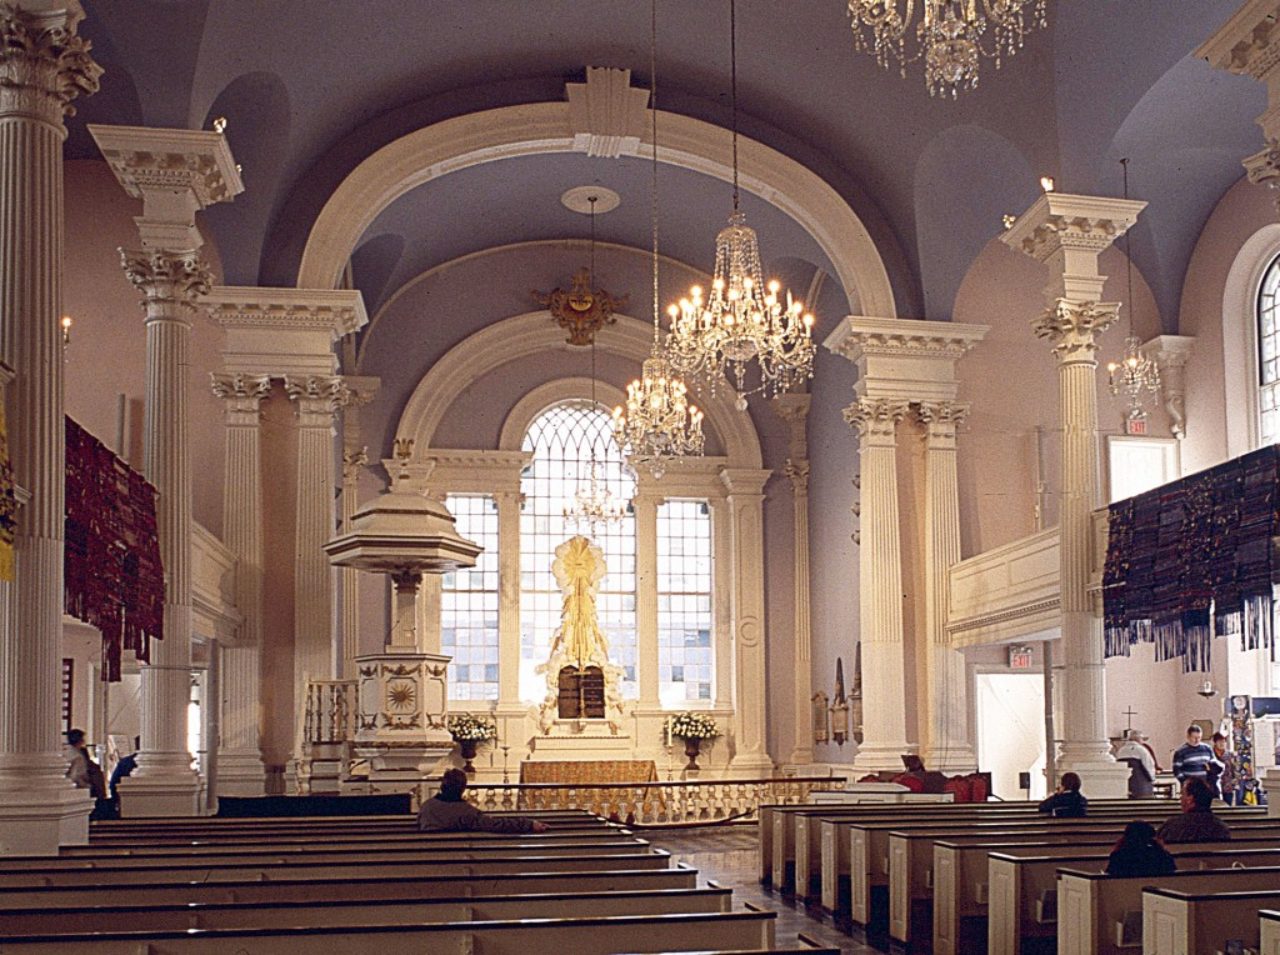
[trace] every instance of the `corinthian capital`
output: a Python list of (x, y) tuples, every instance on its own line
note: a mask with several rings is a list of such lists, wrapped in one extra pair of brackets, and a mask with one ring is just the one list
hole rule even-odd
[(75, 110), (71, 103), (77, 96), (92, 94), (98, 90), (102, 68), (90, 58), (91, 42), (76, 35), (76, 28), (83, 15), (78, 3), (68, 2), (66, 8), (47, 14), (35, 13), (8, 2), (0, 3), (0, 115), (26, 113), (47, 122), (60, 125), (64, 117), (74, 115)]
[(879, 442), (893, 444), (896, 438), (896, 427), (908, 410), (908, 402), (890, 399), (862, 397), (856, 400), (842, 412), (846, 422), (855, 428), (861, 437)]
[(968, 403), (942, 401), (940, 402), (918, 402), (915, 407), (917, 419), (923, 425), (926, 447), (937, 448), (953, 447), (958, 429), (967, 418), (971, 408)]
[(243, 426), (256, 427), (260, 421), (260, 402), (269, 395), (271, 390), (271, 379), (267, 376), (237, 373), (210, 373), (211, 389), (214, 395), (226, 401), (227, 425), (232, 426)]
[(308, 376), (303, 378), (285, 377), (285, 390), (290, 400), (295, 402), (300, 425), (329, 427), (332, 423), (332, 416), (350, 401), (351, 391), (340, 376)]
[(794, 493), (798, 495), (807, 494), (810, 470), (810, 464), (808, 460), (799, 460), (788, 458), (785, 463), (783, 471), (791, 482)]
[(1094, 362), (1097, 348), (1097, 338), (1118, 319), (1119, 303), (1087, 302), (1059, 299), (1032, 322), (1037, 337), (1048, 339), (1060, 362)]
[(122, 266), (129, 281), (145, 295), (143, 307), (149, 310), (152, 306), (173, 305), (194, 310), (198, 298), (208, 293), (212, 280), (211, 272), (196, 251), (142, 250), (121, 250)]

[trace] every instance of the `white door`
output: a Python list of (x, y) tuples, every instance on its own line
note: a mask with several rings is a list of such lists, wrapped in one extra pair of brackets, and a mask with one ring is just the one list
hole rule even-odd
[(1027, 791), (1019, 787), (1019, 773), (1030, 773), (1030, 798), (1043, 799), (1047, 789), (1044, 777), (1044, 688), (1042, 675), (1017, 673), (976, 674), (978, 756), (979, 768), (992, 774), (993, 793), (1006, 800), (1027, 798)]

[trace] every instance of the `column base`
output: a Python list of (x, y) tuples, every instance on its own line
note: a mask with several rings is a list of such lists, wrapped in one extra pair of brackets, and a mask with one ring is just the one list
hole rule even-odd
[[(56, 856), (61, 846), (88, 844), (88, 818), (95, 804), (88, 790), (77, 788), (57, 772), (47, 773), (36, 770), (25, 776), (11, 775), (8, 771), (0, 775), (0, 857), (17, 855)], [(55, 763), (60, 765), (66, 761), (59, 759)]]
[(264, 795), (266, 790), (266, 777), (265, 766), (259, 753), (252, 751), (222, 751), (217, 754), (216, 796), (258, 797)]
[(864, 743), (860, 746), (852, 761), (853, 768), (859, 775), (882, 772), (901, 772), (905, 770), (901, 757), (905, 754), (915, 754), (919, 748), (915, 745), (904, 741), (876, 744)]
[[(1108, 756), (1100, 757), (1095, 753), (1076, 755), (1064, 750), (1057, 758), (1056, 769), (1060, 780), (1063, 773), (1074, 772), (1081, 777), (1083, 794), (1090, 798), (1126, 798), (1128, 794), (1128, 782), (1131, 771), (1127, 764), (1117, 762)], [(1058, 780), (1048, 782), (1050, 791), (1056, 788)]]
[(149, 753), (144, 752), (134, 773), (120, 782), (118, 787), (121, 797), (121, 812), (123, 818), (200, 815), (201, 780), (198, 774), (191, 769), (189, 753)]
[(727, 774), (744, 778), (758, 777), (763, 778), (774, 777), (776, 768), (774, 762), (767, 754), (760, 753), (752, 754), (736, 754), (731, 760), (726, 769)]
[(813, 762), (813, 752), (811, 747), (796, 747), (791, 753), (787, 761), (787, 765), (797, 768), (802, 768), (807, 766)]
[(941, 772), (948, 775), (960, 775), (974, 772), (979, 769), (975, 752), (968, 746), (953, 745), (949, 747), (926, 748), (922, 755), (922, 760), (927, 770)]

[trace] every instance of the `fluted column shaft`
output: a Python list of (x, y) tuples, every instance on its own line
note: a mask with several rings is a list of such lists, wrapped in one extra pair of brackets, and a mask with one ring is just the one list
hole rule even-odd
[(660, 707), (658, 633), (658, 599), (656, 574), (657, 560), (657, 511), (660, 499), (651, 492), (638, 492), (633, 500), (636, 535), (637, 600), (636, 609), (637, 645), (637, 675), (639, 686), (639, 704), (641, 708), (656, 710)]
[(335, 484), (334, 449), (334, 416), (349, 398), (349, 391), (339, 376), (313, 376), (302, 379), (286, 378), (286, 391), (296, 406), (297, 446), (296, 471), (294, 662), (298, 719), (302, 718), (301, 708), (307, 679), (328, 680), (334, 677), (336, 663), (332, 635), (331, 563), (322, 548), (333, 535), (334, 518), (333, 493)]
[(905, 682), (901, 552), (898, 499), (897, 452), (897, 426), (907, 410), (907, 402), (873, 398), (860, 398), (844, 412), (846, 419), (860, 432), (861, 512), (861, 544), (859, 551), (860, 595), (860, 628), (863, 704), (863, 740), (853, 763), (858, 770), (874, 771), (901, 768), (900, 755), (909, 751), (902, 695)]
[[(345, 567), (340, 570), (342, 597), (342, 608), (340, 624), (341, 654), (339, 677), (345, 679), (356, 679), (355, 657), (360, 654), (359, 641), (359, 571)], [(342, 489), (340, 496), (340, 511), (341, 529), (344, 533), (350, 530), (350, 523), (359, 506), (359, 474), (368, 462), (367, 451), (364, 447), (344, 452)]]
[(795, 741), (790, 760), (793, 765), (804, 765), (813, 762), (811, 643), (811, 585), (809, 551), (809, 498), (808, 494), (809, 464), (807, 460), (788, 460), (784, 471), (791, 482), (793, 493), (794, 605), (794, 693), (793, 708), (795, 728)]
[(1036, 334), (1049, 339), (1059, 360), (1060, 398), (1063, 431), (1061, 497), (1059, 509), (1062, 625), (1060, 689), (1065, 711), (1060, 727), (1063, 742), (1059, 768), (1108, 759), (1110, 750), (1105, 722), (1104, 650), (1100, 620), (1093, 613), (1088, 589), (1092, 551), (1092, 513), (1098, 492), (1096, 444), (1097, 419), (1096, 376), (1097, 337), (1117, 319), (1117, 305), (1059, 300), (1035, 325)]
[(723, 469), (720, 474), (727, 491), (729, 534), (731, 545), (731, 603), (735, 704), (738, 734), (731, 768), (738, 772), (770, 774), (774, 767), (767, 750), (767, 713), (763, 554), (763, 488), (771, 472), (740, 469)]
[(236, 557), (235, 580), (236, 603), (242, 619), (234, 642), (220, 645), (220, 738), (218, 742), (218, 795), (261, 795), (264, 790), (264, 771), (260, 740), (260, 675), (263, 629), (264, 558), (260, 410), (261, 401), (269, 395), (272, 386), (268, 376), (227, 374), (213, 376), (213, 392), (226, 401), (226, 450), (224, 484), (223, 542)]
[(963, 654), (953, 648), (946, 627), (948, 608), (947, 570), (961, 558), (956, 448), (956, 430), (969, 412), (967, 405), (950, 402), (921, 402), (916, 412), (925, 430), (925, 511), (924, 572), (926, 607), (926, 667), (928, 675), (927, 726), (924, 762), (930, 769), (948, 773), (970, 772), (976, 768), (976, 758), (969, 736), (966, 663)]
[(520, 654), (520, 563), (521, 559), (520, 538), (521, 494), (516, 491), (504, 491), (497, 494), (499, 530), (499, 708), (509, 710), (521, 709), (519, 689)]
[(153, 644), (150, 662), (142, 668), (141, 757), (128, 786), (130, 798), (141, 788), (148, 788), (147, 798), (157, 804), (144, 806), (131, 798), (132, 806), (147, 814), (196, 811), (198, 784), (187, 746), (187, 713), (190, 697), (192, 610), (191, 571), (191, 464), (187, 397), (190, 360), (190, 321), (196, 298), (209, 289), (210, 274), (195, 251), (147, 250), (121, 253), (127, 278), (144, 294), (143, 308), (146, 316), (146, 367), (144, 429), (144, 472), (157, 491), (157, 520), (161, 558), (165, 570), (164, 639)]
[(55, 854), (59, 843), (86, 842), (88, 798), (65, 780), (58, 728), (60, 721), (60, 650), (63, 591), (65, 449), (62, 346), (60, 336), (64, 218), (62, 144), (66, 134), (64, 119), (75, 96), (96, 91), (101, 70), (89, 57), (89, 44), (74, 34), (82, 14), (78, 2), (68, 2), (65, 9), (39, 15), (8, 4), (0, 8), (0, 356), (17, 375), (7, 390), (8, 445), (16, 482), (30, 497), (17, 513), (13, 582), (0, 582), (0, 853)]

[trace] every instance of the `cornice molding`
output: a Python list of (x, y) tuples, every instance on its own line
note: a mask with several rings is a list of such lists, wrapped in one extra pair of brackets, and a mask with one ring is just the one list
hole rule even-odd
[(231, 200), (245, 189), (225, 136), (219, 132), (199, 130), (89, 124), (88, 129), (120, 184), (131, 197), (149, 200), (153, 192), (189, 192), (200, 208)]
[(1042, 194), (1000, 238), (1006, 245), (1041, 262), (1063, 249), (1100, 254), (1133, 225), (1139, 214), (1148, 205), (1145, 201), (1052, 192)]
[(954, 362), (980, 342), (991, 328), (986, 325), (894, 318), (882, 318), (850, 315), (844, 318), (824, 343), (826, 349), (855, 362), (865, 355), (904, 356), (936, 358)]
[(214, 286), (205, 297), (204, 302), (211, 319), (226, 328), (243, 328), (287, 330), (328, 331), (333, 342), (364, 327), (368, 319), (361, 293), (357, 290), (280, 288), (225, 286)]

